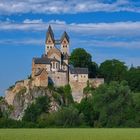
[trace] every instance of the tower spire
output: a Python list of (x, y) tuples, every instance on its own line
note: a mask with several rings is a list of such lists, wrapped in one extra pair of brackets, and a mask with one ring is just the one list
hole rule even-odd
[(51, 25), (50, 24), (47, 31), (46, 40), (47, 41), (49, 37), (49, 35), (54, 42), (54, 35)]
[(46, 36), (45, 47), (46, 45), (45, 50), (45, 54), (47, 54), (49, 50), (53, 48), (54, 46), (55, 48), (55, 40), (53, 31), (51, 27), (51, 25), (49, 25)]

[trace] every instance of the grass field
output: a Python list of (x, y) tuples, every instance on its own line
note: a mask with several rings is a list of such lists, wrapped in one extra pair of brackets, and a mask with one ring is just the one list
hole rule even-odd
[(140, 129), (0, 129), (0, 140), (140, 140)]

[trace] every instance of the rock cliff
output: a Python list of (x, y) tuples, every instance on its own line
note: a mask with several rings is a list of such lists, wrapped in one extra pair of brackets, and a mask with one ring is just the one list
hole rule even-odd
[(51, 102), (50, 103), (50, 112), (57, 111), (60, 107), (60, 103), (61, 101), (61, 105), (63, 101), (61, 95), (59, 97), (59, 103), (55, 93), (56, 95), (54, 88), (53, 90), (48, 87), (31, 87), (24, 84), (18, 83), (16, 83), (15, 86), (13, 86), (6, 91), (6, 95), (4, 99), (0, 103), (0, 108), (3, 112), (7, 112), (9, 117), (16, 120), (21, 120), (27, 107), (32, 103), (35, 102), (36, 98), (43, 96), (47, 96), (49, 97)]

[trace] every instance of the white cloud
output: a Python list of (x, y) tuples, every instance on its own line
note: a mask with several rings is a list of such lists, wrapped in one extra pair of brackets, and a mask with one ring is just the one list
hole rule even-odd
[(28, 24), (38, 24), (43, 23), (42, 19), (36, 19), (38, 20), (34, 19), (36, 20), (25, 19), (23, 22), (23, 23)]
[(124, 22), (106, 23), (84, 23), (80, 24), (74, 23), (68, 24), (64, 21), (56, 20), (52, 20), (48, 22), (43, 22), (42, 19), (31, 20), (29, 19), (25, 19), (22, 23), (4, 22), (0, 22), (0, 28), (1, 32), (3, 30), (7, 31), (11, 30), (15, 30), (32, 31), (43, 31), (47, 29), (49, 24), (51, 24), (55, 31), (56, 30), (64, 30), (64, 29), (70, 32), (76, 33), (82, 36), (87, 36), (92, 35), (110, 37), (110, 36), (129, 37), (137, 36), (140, 37), (140, 22)]
[(45, 13), (43, 14), (56, 13), (58, 14), (63, 13), (73, 13), (86, 12), (105, 11), (109, 12), (116, 11), (125, 11), (140, 12), (140, 3), (136, 1), (126, 0), (117, 0), (113, 2), (112, 2), (109, 0), (68, 0), (27, 0), (11, 0), (13, 1), (5, 0), (1, 0), (0, 3), (0, 14), (7, 14), (26, 13), (30, 12), (35, 13)]
[(74, 45), (73, 43), (74, 47), (77, 43), (79, 46), (87, 46), (87, 48), (91, 48), (92, 50), (92, 47), (98, 47), (111, 48), (109, 47), (114, 48), (125, 48), (136, 49), (140, 49), (140, 41), (120, 41), (104, 40), (90, 40), (92, 39), (87, 40), (83, 40), (77, 39), (79, 40), (75, 40), (73, 41)]
[[(105, 47), (114, 47), (135, 48), (140, 48), (140, 40), (139, 42), (140, 34), (140, 22), (126, 22), (106, 23), (84, 23), (78, 24), (74, 23), (68, 24), (64, 21), (56, 20), (52, 20), (48, 22), (45, 22), (41, 19), (32, 20), (30, 19), (25, 19), (22, 23), (16, 24), (18, 23), (11, 22), (8, 20), (10, 22), (1, 22), (0, 25), (0, 30), (3, 31), (10, 31), (17, 30), (26, 32), (37, 31), (42, 31), (40, 32), (47, 30), (49, 24), (51, 24), (54, 30), (54, 32), (63, 31), (66, 29), (68, 33), (75, 36), (72, 40), (73, 45), (85, 46), (92, 47), (90, 46)], [(18, 42), (13, 40), (2, 40), (1, 39), (0, 44), (23, 44), (27, 44), (40, 45), (40, 44), (45, 41), (41, 40), (28, 39), (26, 40), (18, 40)], [(76, 38), (77, 39), (79, 40), (77, 42)]]

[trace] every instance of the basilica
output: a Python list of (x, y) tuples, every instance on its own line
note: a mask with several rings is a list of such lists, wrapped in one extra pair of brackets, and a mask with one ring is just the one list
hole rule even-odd
[(73, 66), (69, 64), (70, 52), (70, 39), (67, 33), (65, 31), (59, 39), (55, 39), (54, 33), (51, 27), (52, 26), (49, 26), (46, 34), (45, 47), (45, 52), (43, 53), (41, 57), (33, 58), (32, 63), (32, 84), (33, 86), (42, 87), (47, 87), (49, 83), (53, 84), (56, 87), (64, 86), (68, 84), (71, 86), (73, 98), (77, 101), (78, 100), (80, 101), (83, 96), (83, 90), (87, 85), (87, 81), (89, 82), (91, 86), (97, 87), (101, 84), (104, 83), (104, 79), (96, 78), (89, 78), (88, 69), (89, 68), (73, 67)]

